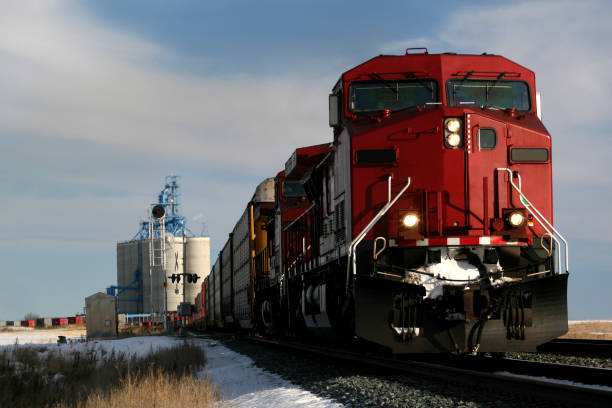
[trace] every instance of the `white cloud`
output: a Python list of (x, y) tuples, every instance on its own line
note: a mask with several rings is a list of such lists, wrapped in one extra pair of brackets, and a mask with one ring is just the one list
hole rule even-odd
[(331, 138), (326, 119), (326, 95), (335, 78), (295, 78), (263, 79), (246, 75), (205, 78), (183, 73), (178, 75), (160, 67), (180, 63), (180, 57), (167, 50), (138, 38), (105, 29), (81, 16), (71, 15), (65, 2), (34, 4), (26, 2), (10, 4), (0, 17), (0, 98), (0, 127), (6, 131), (38, 133), (49, 136), (114, 144), (119, 149), (157, 153), (175, 158), (184, 157), (215, 163), (239, 165), (243, 168), (263, 169), (263, 160), (242, 160), (245, 154), (264, 159), (271, 143), (282, 156), (288, 156), (295, 146), (319, 143)]
[(609, 23), (611, 4), (605, 1), (594, 1), (584, 2), (548, 1), (525, 1), (510, 5), (476, 9), (471, 7), (456, 12), (440, 34), (439, 39), (460, 50), (466, 50), (466, 44), (471, 52), (491, 52), (503, 55), (525, 65), (536, 72), (537, 84), (545, 99), (544, 111), (546, 121), (580, 122), (587, 123), (604, 121), (609, 112), (607, 103), (612, 87), (612, 78), (609, 74), (612, 58), (609, 50), (612, 39), (612, 29)]
[[(5, 178), (0, 177), (0, 188), (13, 187), (16, 183), (8, 179), (8, 173), (20, 168), (13, 178), (23, 185), (3, 210), (14, 215), (3, 223), (0, 240), (4, 248), (57, 249), (103, 248), (119, 240), (130, 239), (137, 231), (139, 218), (160, 189), (163, 176), (179, 169), (190, 169), (192, 178), (184, 182), (200, 187), (184, 197), (186, 215), (203, 211), (210, 235), (222, 241), (255, 187), (236, 180), (236, 174), (271, 176), (279, 170), (296, 146), (315, 144), (331, 140), (331, 132), (327, 125), (327, 93), (337, 78), (312, 78), (285, 76), (281, 78), (263, 78), (246, 74), (207, 76), (173, 72), (169, 67), (193, 60), (138, 37), (108, 28), (80, 13), (72, 1), (14, 2), (3, 5), (0, 21), (0, 129), (2, 135), (14, 135), (37, 145), (16, 146), (29, 152), (0, 151)], [(202, 171), (212, 167), (229, 176), (215, 181)], [(190, 227), (198, 234), (202, 228), (195, 220)], [(60, 192), (48, 192), (55, 187), (71, 195), (62, 197)], [(109, 194), (91, 193), (96, 189)]]

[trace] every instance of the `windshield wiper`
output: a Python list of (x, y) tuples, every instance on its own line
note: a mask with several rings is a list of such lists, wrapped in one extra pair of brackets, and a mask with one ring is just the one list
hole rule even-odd
[(467, 71), (465, 75), (461, 80), (462, 83), (466, 80), (471, 76), (472, 76), (475, 71)]
[(484, 110), (491, 109), (505, 111), (512, 108), (507, 107), (503, 107), (486, 103), (488, 104), (481, 105), (480, 108)]
[(418, 77), (415, 73), (410, 71), (407, 71), (402, 73), (402, 74), (407, 75), (415, 80), (422, 86), (432, 93), (433, 95), (433, 88), (426, 82), (422, 79)]
[(382, 82), (382, 84), (392, 91), (397, 97), (399, 91), (392, 86), (386, 81), (383, 78), (380, 74), (376, 73), (371, 73), (367, 75), (369, 75), (374, 77)]

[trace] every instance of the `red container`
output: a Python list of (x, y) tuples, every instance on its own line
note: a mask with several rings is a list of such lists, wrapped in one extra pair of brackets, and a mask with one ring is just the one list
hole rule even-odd
[(74, 316), (66, 318), (68, 319), (68, 324), (76, 324), (76, 318)]
[(33, 320), (29, 320), (27, 321), (28, 325), (27, 327), (35, 328), (36, 326), (36, 321), (35, 319)]
[(52, 318), (52, 326), (59, 326), (60, 324), (60, 319), (58, 318)]
[(83, 316), (76, 316), (75, 319), (76, 324), (80, 324), (84, 323), (84, 321)]
[(59, 318), (59, 325), (62, 326), (67, 326), (68, 324), (68, 319), (66, 318)]

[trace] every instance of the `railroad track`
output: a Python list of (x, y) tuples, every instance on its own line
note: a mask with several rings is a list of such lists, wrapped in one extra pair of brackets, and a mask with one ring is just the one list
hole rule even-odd
[(553, 406), (612, 406), (612, 370), (499, 358), (445, 355), (428, 356), (386, 357), (336, 349), (284, 340), (246, 336), (246, 340), (327, 357), (340, 361), (375, 367), (420, 378), (426, 378), (437, 383), (458, 384), (462, 386), (474, 387), (485, 392), (493, 392), (502, 394), (519, 395), (553, 404)]
[(553, 340), (538, 347), (539, 352), (563, 353), (574, 354), (580, 354), (604, 356), (612, 357), (612, 340), (586, 339), (559, 338)]

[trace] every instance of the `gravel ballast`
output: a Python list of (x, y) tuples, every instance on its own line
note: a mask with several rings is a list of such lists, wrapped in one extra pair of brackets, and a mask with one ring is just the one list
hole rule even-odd
[(300, 352), (286, 350), (237, 338), (223, 342), (226, 346), (239, 353), (249, 356), (257, 366), (283, 377), (306, 390), (323, 397), (332, 399), (349, 407), (505, 407), (546, 406), (551, 406), (545, 401), (526, 400), (521, 396), (511, 395), (494, 390), (482, 390), (450, 384), (440, 384), (420, 378), (410, 377), (378, 368), (355, 366), (328, 358)]

